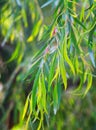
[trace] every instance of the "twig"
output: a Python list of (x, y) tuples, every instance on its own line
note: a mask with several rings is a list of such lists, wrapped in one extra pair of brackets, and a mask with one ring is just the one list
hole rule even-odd
[(20, 66), (17, 66), (15, 70), (13, 72), (8, 81), (4, 86), (5, 86), (5, 90), (6, 92), (3, 102), (3, 105), (8, 96), (11, 90), (12, 86), (12, 84), (14, 80), (16, 77), (16, 76), (22, 68), (24, 66), (18, 65)]

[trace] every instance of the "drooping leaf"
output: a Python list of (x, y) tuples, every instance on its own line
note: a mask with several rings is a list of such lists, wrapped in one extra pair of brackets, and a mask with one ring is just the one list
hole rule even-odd
[(75, 22), (85, 29), (86, 29), (85, 25), (78, 19), (76, 18), (74, 18)]
[(46, 89), (45, 82), (44, 75), (43, 73), (41, 78), (42, 86), (42, 101), (43, 107), (46, 113), (47, 113), (46, 104), (46, 95), (47, 97), (46, 93)]
[(24, 22), (24, 26), (27, 27), (28, 27), (28, 25), (26, 13), (24, 6), (21, 11), (23, 18)]
[(60, 64), (59, 62), (60, 70), (60, 71), (64, 85), (66, 91), (67, 86), (67, 82), (66, 71), (64, 63), (64, 60), (62, 55), (60, 55), (60, 62), (59, 60)]
[(53, 58), (51, 63), (49, 73), (50, 71), (48, 81), (48, 91), (50, 91), (50, 86), (51, 88), (52, 81), (54, 74), (55, 70), (54, 70), (56, 63), (56, 53)]
[(41, 110), (43, 109), (42, 98), (42, 93), (43, 95), (42, 91), (42, 87), (41, 76), (41, 74), (39, 78), (38, 88), (37, 97), (37, 101), (38, 109)]
[(56, 69), (56, 71), (52, 80), (52, 82), (57, 79), (57, 78), (59, 74), (59, 64)]
[(71, 70), (75, 76), (75, 70), (73, 65), (71, 61), (68, 56), (67, 51), (67, 38), (65, 36), (65, 38), (64, 42), (65, 40), (64, 45), (64, 58), (66, 62), (67, 62), (71, 69)]
[(84, 5), (81, 10), (80, 16), (80, 20), (81, 22), (84, 18), (84, 8), (85, 10)]
[(54, 114), (56, 114), (58, 107), (58, 91), (57, 86), (58, 88), (57, 84), (57, 82), (55, 86), (54, 85), (53, 96), (53, 102), (54, 110)]
[(23, 112), (22, 119), (23, 120), (28, 110), (29, 99), (29, 95), (26, 100)]
[(32, 109), (35, 110), (36, 103), (37, 95), (37, 91), (38, 85), (39, 77), (41, 70), (39, 69), (36, 75), (32, 89)]
[(92, 85), (92, 77), (91, 73), (89, 74), (88, 75), (87, 84), (86, 89), (84, 93), (84, 97), (85, 96), (91, 87)]
[(29, 36), (29, 39), (28, 37), (27, 42), (32, 42), (35, 38), (39, 32), (40, 26), (41, 28), (42, 20), (39, 20), (35, 25), (32, 32), (31, 36)]
[(39, 78), (38, 90), (37, 97), (37, 104), (40, 111), (43, 110), (45, 110), (43, 111), (47, 113), (47, 109), (46, 106), (47, 108), (46, 103), (46, 88), (44, 78), (43, 72), (42, 72)]
[(78, 75), (79, 72), (79, 63), (78, 58), (79, 57), (75, 56), (74, 64), (75, 66), (75, 70)]
[(75, 47), (75, 50), (76, 48), (77, 52), (81, 52), (80, 51), (78, 47), (77, 41), (76, 34), (74, 30), (74, 26), (71, 26), (71, 38), (72, 42)]
[(17, 43), (17, 44), (16, 48), (11, 57), (7, 62), (8, 63), (16, 59), (17, 58), (18, 58), (21, 45), (20, 47), (20, 43)]

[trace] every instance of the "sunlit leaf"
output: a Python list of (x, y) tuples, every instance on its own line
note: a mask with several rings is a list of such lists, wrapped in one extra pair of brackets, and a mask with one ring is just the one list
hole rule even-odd
[(35, 38), (38, 33), (40, 28), (40, 27), (42, 23), (42, 22), (41, 18), (36, 24), (34, 27), (32, 34)]
[(92, 77), (91, 73), (89, 74), (88, 75), (87, 84), (86, 89), (84, 93), (84, 96), (87, 94), (92, 85)]
[(56, 71), (53, 78), (52, 77), (52, 82), (57, 79), (57, 78), (59, 74), (59, 64), (56, 69)]
[(80, 20), (81, 22), (84, 18), (84, 7), (82, 7), (80, 15)]
[(26, 100), (23, 113), (22, 117), (22, 121), (23, 120), (28, 110), (29, 99), (29, 95)]
[(28, 37), (27, 42), (32, 42), (39, 32), (40, 27), (42, 23), (42, 20), (39, 20), (35, 25), (32, 32), (31, 36), (29, 36), (29, 39)]
[(6, 62), (10, 62), (16, 59), (17, 58), (18, 58), (21, 45), (20, 47), (20, 43), (18, 43), (15, 50), (12, 55), (11, 58)]
[(27, 42), (32, 42), (34, 40), (34, 36), (32, 34), (27, 40)]

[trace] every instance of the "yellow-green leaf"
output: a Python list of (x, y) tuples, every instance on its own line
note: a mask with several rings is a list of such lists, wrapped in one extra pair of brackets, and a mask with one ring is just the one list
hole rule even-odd
[(23, 120), (26, 114), (28, 108), (29, 96), (28, 96), (26, 100), (26, 101), (23, 112), (22, 119)]
[(39, 20), (35, 25), (32, 32), (31, 36), (29, 36), (29, 39), (28, 37), (27, 42), (32, 42), (39, 32), (41, 24), (42, 24), (42, 20)]
[(59, 71), (59, 65), (56, 69), (56, 72), (51, 82), (52, 82), (58, 77)]
[(42, 104), (45, 111), (46, 112), (47, 112), (46, 107), (46, 88), (44, 79), (44, 75), (42, 73), (41, 83), (42, 81)]
[(75, 75), (75, 70), (73, 65), (71, 61), (68, 56), (67, 51), (67, 42), (66, 41), (67, 39), (65, 38), (64, 42), (65, 40), (64, 45), (64, 58), (66, 62), (67, 62), (71, 69), (74, 75)]
[(52, 80), (54, 76), (55, 68), (54, 70), (56, 63), (56, 56), (55, 54), (52, 60), (50, 68), (50, 72), (48, 82), (48, 91), (50, 91), (51, 83), (52, 85)]
[(41, 108), (42, 110), (42, 101), (41, 103), (42, 97), (41, 98), (42, 94), (42, 87), (41, 78), (41, 74), (39, 78), (39, 83), (37, 96), (37, 104), (40, 110)]
[(75, 66), (75, 68), (77, 75), (79, 72), (79, 63), (77, 55), (75, 58), (75, 62), (74, 60), (75, 64), (74, 62)]
[(67, 81), (66, 72), (64, 64), (64, 60), (61, 54), (60, 57), (60, 70), (63, 81), (65, 89), (67, 88)]
[(27, 40), (27, 42), (32, 42), (34, 40), (34, 36), (32, 34)]
[(39, 32), (41, 24), (42, 24), (42, 20), (39, 20), (35, 26), (32, 33), (35, 38)]
[(91, 87), (92, 83), (92, 75), (90, 74), (88, 74), (88, 80), (86, 88), (84, 95), (85, 96)]
[(23, 18), (25, 27), (28, 27), (27, 16), (26, 17), (26, 12), (24, 8), (23, 7), (21, 11)]

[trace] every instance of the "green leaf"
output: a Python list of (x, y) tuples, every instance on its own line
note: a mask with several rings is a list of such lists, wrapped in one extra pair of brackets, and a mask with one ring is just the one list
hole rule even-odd
[(80, 17), (80, 21), (83, 21), (84, 17), (84, 9), (85, 11), (84, 5), (81, 10)]
[(75, 66), (75, 70), (78, 75), (79, 72), (79, 63), (78, 58), (79, 57), (75, 56), (74, 64)]
[(67, 62), (71, 69), (74, 75), (75, 75), (75, 70), (73, 65), (71, 61), (68, 56), (67, 51), (67, 38), (65, 38), (64, 42), (65, 40), (64, 45), (64, 58), (66, 62)]
[(44, 75), (43, 72), (42, 72), (39, 78), (39, 83), (37, 97), (37, 104), (40, 111), (42, 110), (43, 111), (44, 110), (47, 114), (46, 103), (46, 88), (44, 79)]
[(91, 87), (92, 83), (92, 77), (91, 73), (89, 74), (88, 75), (88, 79), (86, 80), (88, 80), (86, 88), (84, 95), (85, 96), (88, 92)]
[(38, 33), (42, 23), (42, 20), (40, 19), (35, 26), (32, 33), (33, 36), (36, 37)]
[(49, 73), (48, 84), (48, 91), (50, 91), (51, 83), (52, 85), (52, 80), (54, 75), (56, 62), (56, 53), (53, 57), (50, 67)]
[(59, 66), (60, 64), (60, 70), (63, 81), (65, 89), (65, 91), (67, 87), (67, 83), (66, 70), (64, 64), (64, 60), (62, 55), (60, 55), (60, 61)]
[(28, 37), (30, 38), (27, 39), (27, 42), (32, 42), (39, 32), (40, 27), (41, 27), (42, 22), (41, 18), (35, 25), (32, 32), (32, 35)]
[(57, 82), (55, 86), (54, 85), (53, 96), (53, 100), (54, 110), (54, 114), (56, 114), (58, 107), (58, 89)]
[(87, 79), (87, 69), (84, 74), (84, 84)]
[(80, 52), (79, 47), (78, 49), (77, 38), (75, 32), (75, 30), (73, 29), (75, 29), (73, 25), (71, 27), (71, 35), (72, 43), (73, 43), (75, 48), (77, 52)]
[(92, 47), (93, 41), (94, 33), (96, 29), (96, 18), (95, 18), (91, 26), (92, 27), (94, 27), (90, 30), (89, 35), (88, 42), (90, 49)]
[(59, 72), (59, 64), (56, 69), (56, 71), (52, 80), (52, 82), (56, 79), (57, 79)]
[(44, 77), (44, 74), (42, 73), (41, 81), (42, 83), (42, 98), (41, 96), (42, 100), (43, 107), (46, 113), (47, 113), (46, 104), (46, 89)]
[(28, 128), (29, 121), (30, 121), (31, 114), (30, 112), (26, 121), (25, 130), (29, 129)]
[(16, 59), (17, 58), (18, 58), (20, 50), (20, 46), (21, 48), (20, 43), (17, 43), (17, 44), (16, 48), (11, 57), (7, 62), (8, 63)]
[(25, 8), (23, 7), (21, 11), (23, 18), (25, 28), (26, 27), (28, 27), (27, 17)]
[(84, 25), (79, 19), (75, 18), (74, 17), (75, 22), (85, 29), (87, 28), (84, 26)]
[(28, 109), (29, 97), (29, 95), (26, 100), (26, 101), (23, 112), (22, 119), (23, 120), (25, 116)]
[(42, 87), (41, 76), (40, 74), (39, 79), (38, 89), (37, 96), (37, 101), (38, 109), (41, 110), (43, 109), (42, 98)]
[(41, 70), (39, 69), (36, 75), (33, 86), (32, 91), (32, 106), (33, 112), (35, 109), (37, 96), (37, 92), (38, 84), (39, 77)]

